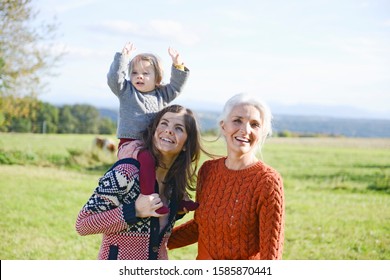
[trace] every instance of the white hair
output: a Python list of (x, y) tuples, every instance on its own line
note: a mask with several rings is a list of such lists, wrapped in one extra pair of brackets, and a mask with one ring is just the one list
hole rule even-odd
[(270, 110), (267, 104), (260, 100), (256, 97), (245, 93), (241, 93), (233, 96), (226, 102), (224, 107), (222, 113), (218, 119), (218, 123), (225, 122), (235, 106), (240, 105), (250, 105), (255, 107), (260, 112), (261, 122), (261, 129), (262, 133), (261, 137), (261, 141), (259, 141), (259, 147), (261, 148), (265, 141), (267, 137), (272, 135), (272, 124), (271, 126), (272, 115)]

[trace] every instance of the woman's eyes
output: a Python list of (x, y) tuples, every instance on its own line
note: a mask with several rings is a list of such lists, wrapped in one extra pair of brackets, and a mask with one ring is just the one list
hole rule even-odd
[[(180, 132), (184, 132), (184, 128), (181, 126), (175, 126), (174, 128), (175, 130)], [(161, 121), (159, 125), (163, 127), (167, 127), (168, 126), (168, 122), (164, 121)]]
[[(257, 122), (254, 122), (249, 125), (253, 128), (260, 128), (261, 125)], [(243, 121), (240, 119), (234, 119), (233, 122), (237, 124), (241, 124)]]

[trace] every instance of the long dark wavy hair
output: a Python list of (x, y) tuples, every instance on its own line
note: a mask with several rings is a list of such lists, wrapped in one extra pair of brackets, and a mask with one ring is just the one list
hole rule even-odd
[(184, 113), (184, 121), (187, 134), (187, 139), (184, 144), (183, 149), (179, 154), (170, 168), (165, 178), (164, 183), (166, 185), (164, 193), (166, 197), (171, 198), (171, 195), (176, 197), (178, 201), (182, 200), (185, 193), (189, 194), (189, 190), (194, 191), (197, 177), (196, 174), (202, 149), (200, 141), (200, 133), (198, 124), (192, 111), (179, 105), (170, 105), (156, 114), (154, 120), (148, 128), (143, 134), (143, 139), (145, 144), (145, 148), (149, 150), (155, 158), (156, 166), (164, 167), (162, 164), (161, 159), (162, 155), (155, 147), (153, 140), (157, 127), (161, 119), (166, 112), (177, 113)]

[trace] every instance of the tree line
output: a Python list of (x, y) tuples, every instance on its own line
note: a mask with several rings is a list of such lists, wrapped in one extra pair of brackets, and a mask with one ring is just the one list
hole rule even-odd
[[(114, 134), (116, 130), (116, 125), (113, 120), (101, 116), (98, 109), (90, 105), (65, 105), (58, 107), (42, 101), (29, 97), (17, 98), (9, 97), (8, 98), (0, 97), (0, 103), (2, 106), (0, 113), (0, 132), (46, 133), (55, 133), (96, 134)], [(3, 107), (6, 105), (10, 106), (7, 108)], [(15, 100), (5, 100), (11, 98)]]
[(34, 6), (31, 0), (0, 0), (0, 132), (60, 133), (97, 134), (115, 134), (116, 126), (111, 119), (101, 117), (97, 109), (89, 105), (66, 105), (59, 107), (40, 101), (38, 97), (44, 90), (43, 78), (49, 75), (53, 75), (52, 71), (65, 53), (59, 50), (56, 40), (58, 23), (54, 20), (50, 23), (39, 20), (39, 12)]

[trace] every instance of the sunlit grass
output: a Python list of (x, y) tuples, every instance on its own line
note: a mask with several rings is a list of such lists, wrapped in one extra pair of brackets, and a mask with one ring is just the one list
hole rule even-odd
[[(284, 259), (390, 259), (390, 188), (389, 184), (390, 170), (390, 139), (309, 138), (271, 138), (264, 147), (262, 154), (264, 161), (272, 166), (282, 174), (285, 186), (286, 218)], [(96, 259), (101, 239), (100, 235), (80, 237), (75, 231), (74, 226), (77, 215), (95, 188), (99, 178), (116, 158), (90, 150), (94, 135), (44, 135), (22, 134), (0, 134), (0, 201), (1, 205), (0, 230), (0, 259)], [(170, 259), (194, 259), (196, 255), (196, 244), (182, 249), (169, 251)], [(222, 140), (215, 142), (204, 142), (207, 150), (216, 154), (225, 154), (225, 146)], [(10, 152), (14, 153), (13, 164), (2, 160), (10, 156)], [(179, 224), (191, 218), (188, 214)], [(209, 159), (202, 155), (202, 161)]]

